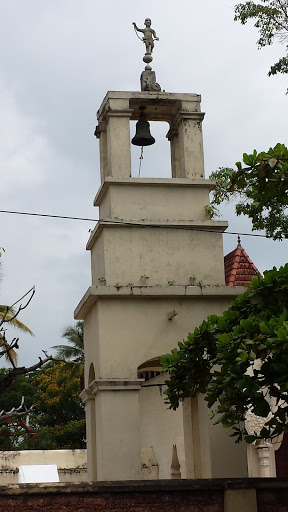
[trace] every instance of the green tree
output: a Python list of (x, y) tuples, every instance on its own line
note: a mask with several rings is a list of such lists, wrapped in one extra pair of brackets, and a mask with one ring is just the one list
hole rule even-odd
[(287, 213), (288, 199), (288, 148), (283, 144), (277, 144), (274, 148), (270, 148), (267, 152), (262, 151), (258, 154), (256, 150), (251, 154), (244, 153), (243, 158), (244, 168), (240, 162), (236, 162), (236, 169), (226, 168), (221, 168), (217, 171), (211, 174), (211, 179), (216, 179), (216, 186), (210, 208), (210, 213), (217, 213), (217, 206), (223, 201), (236, 200), (236, 215), (244, 214), (251, 219), (254, 230), (265, 230), (267, 236), (276, 239), (288, 238), (288, 217)]
[[(21, 310), (25, 309), (28, 305), (33, 297), (35, 292), (34, 288), (33, 288), (18, 301), (15, 302), (12, 306), (0, 305), (0, 358), (3, 354), (7, 360), (14, 368), (17, 364), (17, 353), (15, 348), (18, 348), (18, 339), (14, 338), (11, 344), (7, 341), (5, 331), (3, 325), (7, 324), (23, 332), (28, 333), (33, 336), (34, 336), (33, 332), (23, 323), (17, 318)], [(21, 305), (17, 308), (15, 308), (16, 304), (17, 304), (28, 295), (30, 294), (31, 291), (31, 295), (28, 300), (24, 306)], [(2, 257), (2, 253), (6, 251), (0, 246), (0, 258)], [(2, 277), (1, 269), (2, 267), (2, 262), (0, 262), (0, 280)]]
[(59, 359), (63, 359), (75, 362), (76, 363), (84, 364), (84, 344), (83, 333), (84, 321), (79, 321), (73, 326), (67, 326), (62, 334), (62, 338), (64, 338), (68, 341), (69, 345), (56, 345), (52, 347), (57, 350), (56, 354)]
[[(227, 428), (231, 428), (231, 435), (236, 436), (238, 441), (244, 438), (248, 443), (261, 438), (271, 438), (283, 433), (288, 433), (288, 376), (287, 372), (288, 362), (288, 263), (283, 267), (264, 272), (264, 277), (254, 277), (249, 289), (235, 300), (227, 311), (221, 316), (212, 315), (198, 327), (170, 353), (161, 358), (162, 368), (170, 374), (167, 383), (167, 401), (172, 409), (176, 409), (183, 398), (195, 396), (199, 393), (205, 393), (208, 406), (217, 418), (216, 423), (220, 423)], [(245, 419), (248, 412), (263, 418), (264, 425), (260, 433), (249, 434), (245, 427)]]
[[(255, 20), (254, 26), (259, 30), (259, 38), (257, 42), (259, 49), (272, 44), (276, 38), (282, 43), (287, 43), (288, 39), (288, 4), (287, 0), (262, 0), (262, 3), (255, 3), (252, 1), (241, 3), (235, 6), (235, 20), (241, 22), (244, 26), (248, 20)], [(273, 65), (271, 67), (268, 75), (274, 75), (278, 73), (288, 73), (288, 60), (287, 51), (288, 47), (286, 44), (286, 53)]]
[(81, 389), (83, 389), (84, 385), (84, 335), (83, 331), (84, 327), (84, 321), (77, 321), (75, 325), (71, 325), (66, 327), (63, 332), (62, 337), (68, 341), (68, 344), (63, 345), (56, 345), (50, 348), (56, 349), (56, 357), (61, 360), (63, 360), (72, 365), (72, 370), (73, 374), (77, 374), (79, 376)]
[[(14, 408), (16, 408), (16, 414), (8, 415), (8, 418), (4, 421), (0, 423), (0, 450), (13, 450), (20, 446), (25, 437), (29, 432), (29, 427), (27, 424), (27, 416), (32, 405), (36, 400), (35, 396), (36, 388), (32, 383), (31, 375), (18, 375), (10, 386), (6, 387), (0, 395), (0, 411), (10, 411)], [(9, 370), (1, 368), (0, 371), (0, 379), (3, 379)], [(17, 416), (17, 410), (22, 401), (22, 397), (25, 397), (24, 407), (21, 407), (21, 413)]]
[(48, 364), (46, 368), (38, 372), (33, 382), (37, 388), (37, 399), (35, 405), (35, 431), (36, 437), (30, 437), (30, 443), (26, 446), (36, 449), (56, 449), (63, 448), (68, 449), (85, 448), (85, 409), (84, 405), (79, 397), (81, 391), (80, 380), (80, 376), (73, 372), (73, 367), (63, 362), (53, 362)]
[[(12, 326), (29, 333), (33, 335), (32, 331), (24, 324), (18, 320), (18, 316), (30, 303), (35, 293), (35, 288), (33, 287), (11, 306), (0, 306), (0, 358), (5, 357), (13, 367), (1, 374), (0, 375), (0, 396), (8, 389), (19, 376), (28, 374), (43, 366), (47, 362), (54, 359), (50, 356), (46, 356), (43, 360), (41, 357), (37, 363), (29, 367), (17, 367), (17, 350), (19, 347), (19, 338), (14, 337), (11, 342), (7, 338), (7, 327)], [(0, 414), (0, 422), (7, 419), (9, 415), (5, 409)], [(20, 412), (18, 409), (17, 413), (18, 417), (26, 413), (26, 408)], [(0, 247), (0, 259), (4, 251), (3, 247)], [(1, 271), (2, 263), (0, 260), (0, 280), (2, 276)]]
[[(21, 401), (21, 396), (25, 395), (25, 406), (28, 412), (23, 415), (12, 413), (8, 419), (2, 423), (0, 430), (0, 449), (5, 450), (30, 449), (73, 449), (85, 447), (85, 409), (79, 397), (80, 390), (80, 378), (72, 370), (71, 366), (64, 363), (50, 362), (48, 365), (32, 373), (16, 377), (11, 386), (0, 395), (0, 410), (10, 411), (12, 407), (17, 408)], [(1, 369), (0, 374), (5, 375), (8, 370)]]

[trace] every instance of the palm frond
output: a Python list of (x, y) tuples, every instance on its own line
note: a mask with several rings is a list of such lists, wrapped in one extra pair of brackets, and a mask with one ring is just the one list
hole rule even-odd
[(18, 355), (16, 351), (12, 348), (11, 349), (9, 344), (3, 335), (0, 334), (0, 347), (1, 347), (8, 352), (5, 353), (5, 358), (7, 362), (11, 363), (13, 367), (17, 366), (18, 359)]
[(12, 307), (8, 308), (8, 313), (6, 314), (8, 306), (2, 305), (0, 305), (0, 319), (1, 319), (5, 316), (6, 320), (14, 327), (22, 331), (23, 332), (28, 333), (34, 337), (34, 333), (30, 330), (28, 326), (27, 326), (16, 318), (12, 318), (15, 314), (15, 311)]
[(56, 349), (58, 358), (84, 363), (84, 346), (83, 331), (84, 321), (79, 321), (73, 326), (67, 326), (64, 330), (62, 336), (64, 338), (66, 338), (69, 344), (67, 345), (56, 345), (50, 348)]

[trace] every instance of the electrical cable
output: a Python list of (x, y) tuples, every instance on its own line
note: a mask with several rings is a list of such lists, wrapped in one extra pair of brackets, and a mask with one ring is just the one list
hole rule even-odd
[[(186, 230), (200, 232), (205, 232), (214, 233), (219, 231), (212, 229), (199, 228), (191, 226), (181, 226), (157, 224), (153, 224), (129, 221), (125, 221), (116, 219), (97, 219), (81, 217), (67, 216), (48, 214), (16, 211), (4, 210), (0, 210), (0, 213), (31, 216), (49, 218), (69, 220), (74, 220), (94, 222), (100, 222), (110, 224), (112, 223), (127, 226), (148, 227), (169, 229), (182, 230)], [(246, 233), (240, 232), (222, 231), (222, 234), (233, 235), (248, 236), (253, 237), (257, 237), (269, 239), (273, 239), (273, 238), (263, 234)]]

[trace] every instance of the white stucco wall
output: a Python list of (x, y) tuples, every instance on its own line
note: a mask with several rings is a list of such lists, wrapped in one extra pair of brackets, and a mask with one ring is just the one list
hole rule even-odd
[(87, 457), (86, 450), (80, 450), (42, 450), (20, 451), (0, 451), (0, 485), (12, 483), (18, 483), (19, 466), (24, 465), (30, 465), (57, 464), (60, 482), (80, 482), (87, 481)]
[(186, 478), (184, 458), (183, 418), (182, 417), (182, 405), (175, 411), (171, 411), (165, 403), (163, 393), (161, 397), (160, 387), (150, 387), (153, 384), (159, 384), (164, 382), (167, 376), (161, 375), (146, 382), (149, 387), (142, 386), (140, 393), (140, 412), (141, 448), (153, 448), (156, 460), (159, 467), (159, 479), (171, 479), (171, 473), (172, 449), (176, 444), (178, 457), (181, 467), (181, 477)]

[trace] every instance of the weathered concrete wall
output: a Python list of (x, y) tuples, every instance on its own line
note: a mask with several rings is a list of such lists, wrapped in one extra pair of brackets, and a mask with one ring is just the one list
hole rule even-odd
[[(140, 391), (140, 418), (141, 446), (145, 448), (152, 447), (154, 451), (157, 463), (159, 466), (159, 479), (171, 479), (172, 446), (176, 444), (178, 457), (181, 467), (181, 474), (182, 478), (186, 478), (186, 473), (184, 448), (182, 405), (175, 411), (169, 410), (164, 401), (164, 397), (160, 393), (161, 388), (155, 387), (145, 387), (145, 384)], [(149, 385), (154, 384), (163, 383), (167, 377), (166, 375), (161, 375), (149, 381)]]
[(7, 484), (14, 484), (18, 483), (19, 465), (26, 465), (57, 464), (60, 482), (65, 482), (69, 483), (74, 482), (83, 482), (87, 481), (87, 455), (86, 450), (79, 450), (42, 450), (20, 451), (0, 451), (0, 485)]
[(141, 512), (178, 512), (288, 512), (288, 479), (215, 479), (213, 480), (198, 480), (143, 482), (107, 482), (95, 484), (37, 484), (28, 484), (4, 486), (0, 486), (0, 510), (4, 512), (51, 512), (57, 510), (57, 512)]

